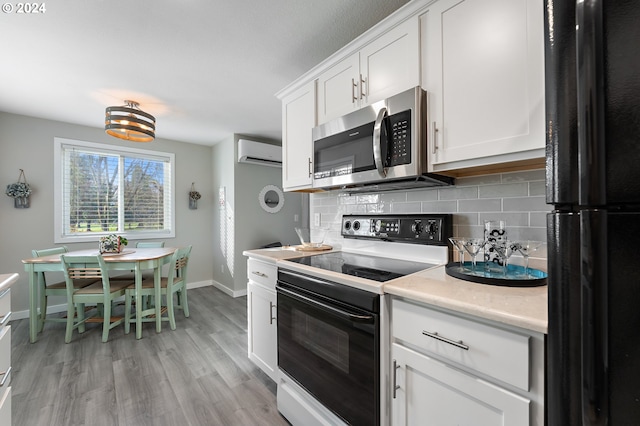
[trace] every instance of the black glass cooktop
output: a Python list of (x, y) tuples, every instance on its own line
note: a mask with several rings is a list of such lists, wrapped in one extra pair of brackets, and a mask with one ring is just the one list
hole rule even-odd
[(324, 254), (292, 259), (288, 259), (288, 261), (322, 269), (377, 281), (384, 282), (410, 274), (432, 267), (437, 265), (427, 263), (393, 259), (345, 252), (333, 252)]

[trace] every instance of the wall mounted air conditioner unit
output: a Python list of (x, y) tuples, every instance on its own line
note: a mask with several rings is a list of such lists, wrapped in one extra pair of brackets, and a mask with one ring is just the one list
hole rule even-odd
[(282, 167), (282, 147), (274, 145), (253, 141), (242, 139), (238, 139), (238, 163), (246, 163), (255, 164), (273, 167)]

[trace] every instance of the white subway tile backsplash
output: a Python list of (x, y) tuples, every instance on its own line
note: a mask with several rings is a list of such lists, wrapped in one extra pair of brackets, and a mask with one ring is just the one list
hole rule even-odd
[(323, 226), (331, 226), (330, 238), (339, 243), (341, 218), (343, 214), (433, 213), (453, 213), (453, 231), (455, 236), (482, 237), (484, 232), (484, 220), (494, 219), (506, 221), (509, 238), (546, 241), (546, 214), (551, 211), (551, 207), (545, 203), (545, 169), (515, 172), (460, 178), (456, 179), (456, 186), (429, 188), (421, 190), (399, 191), (351, 195), (337, 191), (310, 194), (310, 210), (311, 218), (316, 211), (322, 214)]
[(478, 199), (478, 186), (462, 187), (457, 187), (453, 186), (453, 187), (442, 188), (438, 190), (439, 198), (441, 200), (449, 200), (472, 199)]
[(529, 185), (525, 182), (520, 183), (493, 185), (487, 185), (478, 187), (478, 198), (494, 198), (501, 197), (499, 198), (515, 197), (528, 196), (529, 190)]

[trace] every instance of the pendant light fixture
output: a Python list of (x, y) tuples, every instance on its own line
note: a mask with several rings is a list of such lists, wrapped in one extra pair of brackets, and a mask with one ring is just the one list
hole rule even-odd
[(151, 142), (155, 137), (155, 118), (151, 115), (139, 109), (139, 105), (136, 101), (125, 100), (125, 106), (114, 106), (106, 108), (105, 131), (108, 134), (117, 138), (138, 142)]

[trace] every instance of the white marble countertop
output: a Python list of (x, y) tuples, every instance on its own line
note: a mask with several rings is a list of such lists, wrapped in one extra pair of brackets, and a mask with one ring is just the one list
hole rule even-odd
[[(541, 333), (547, 333), (547, 286), (531, 287), (509, 287), (480, 284), (457, 279), (446, 274), (444, 265), (392, 280), (382, 284), (367, 279), (351, 277), (343, 274), (325, 271), (286, 261), (288, 259), (315, 254), (319, 252), (299, 252), (294, 249), (276, 248), (244, 251), (244, 255), (260, 259), (303, 272), (312, 272), (320, 277), (378, 293), (386, 293), (494, 321)], [(314, 271), (303, 270), (306, 268)]]
[(18, 280), (19, 276), (16, 272), (11, 274), (0, 274), (0, 292), (4, 291), (6, 288), (10, 288), (12, 284), (16, 282)]

